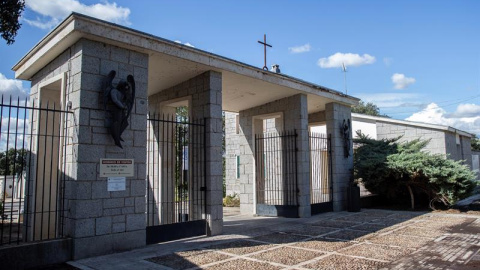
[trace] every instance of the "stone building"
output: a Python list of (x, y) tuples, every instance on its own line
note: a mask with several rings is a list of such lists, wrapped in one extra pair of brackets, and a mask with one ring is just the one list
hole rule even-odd
[[(227, 133), (227, 145), (238, 152), (240, 168), (242, 209), (246, 213), (257, 214), (256, 201), (261, 200), (267, 214), (275, 214), (275, 206), (286, 206), (277, 215), (285, 211), (301, 218), (312, 215), (313, 194), (328, 196), (329, 209), (337, 211), (345, 208), (347, 187), (353, 165), (351, 139), (351, 130), (344, 130), (343, 123), (351, 118), (351, 107), (358, 103), (358, 99), (333, 90), (278, 73), (268, 71), (128, 28), (79, 14), (73, 13), (41, 40), (13, 68), (17, 78), (31, 81), (30, 104), (44, 107), (32, 107), (32, 135), (47, 139), (32, 140), (30, 168), (33, 176), (27, 179), (25, 195), (27, 208), (24, 215), (30, 222), (23, 225), (26, 236), (18, 240), (15, 253), (29, 252), (31, 260), (22, 260), (25, 268), (37, 256), (43, 264), (82, 258), (141, 247), (147, 244), (200, 234), (214, 235), (222, 233), (223, 220), (222, 203), (223, 192), (222, 159), (222, 119), (224, 111), (228, 129), (236, 129)], [(116, 146), (111, 134), (115, 113), (105, 91), (105, 80), (111, 71), (117, 72), (113, 84), (117, 86), (131, 74), (134, 78), (135, 96), (127, 127), (122, 135), (122, 148)], [(258, 175), (276, 168), (274, 180), (283, 196), (279, 203), (267, 203), (273, 195), (265, 191), (266, 185), (275, 183)], [(279, 135), (275, 145), (269, 142), (256, 147), (269, 131)], [(326, 125), (326, 135), (309, 134), (309, 125)], [(56, 202), (54, 215), (45, 214), (45, 201)], [(312, 180), (328, 184), (321, 189), (311, 191)], [(279, 153), (273, 161), (266, 162), (272, 149)], [(256, 189), (264, 189), (264, 193), (254, 196), (247, 193)], [(56, 103), (56, 109), (45, 107), (47, 103)], [(180, 115), (178, 109), (186, 109), (188, 113)], [(44, 250), (56, 250), (46, 256)], [(312, 165), (317, 173), (311, 176)], [(107, 164), (130, 164), (113, 166)]]
[(454, 160), (465, 160), (465, 163), (472, 168), (472, 162), (471, 139), (473, 135), (467, 132), (447, 126), (393, 119), (360, 114), (352, 113), (352, 130), (355, 138), (356, 131), (360, 131), (364, 134), (376, 139), (389, 139), (401, 136), (400, 141), (410, 141), (414, 139), (430, 140), (424, 150), (434, 154), (443, 154)]

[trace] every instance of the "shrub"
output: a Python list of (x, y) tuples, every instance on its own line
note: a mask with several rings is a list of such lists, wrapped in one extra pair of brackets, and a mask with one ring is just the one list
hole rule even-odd
[(235, 193), (232, 195), (226, 195), (223, 199), (223, 206), (226, 207), (239, 207), (240, 205), (240, 200), (238, 196), (239, 195)]
[(414, 206), (414, 191), (426, 194), (430, 201), (430, 207), (434, 209), (434, 203), (439, 202), (448, 207), (461, 199), (468, 197), (475, 186), (475, 174), (461, 161), (456, 161), (448, 159), (441, 155), (436, 155), (421, 151), (426, 146), (428, 141), (418, 139), (398, 144), (400, 137), (392, 139), (374, 140), (362, 134), (358, 134), (360, 138), (353, 140), (361, 146), (354, 151), (354, 167), (355, 177), (361, 180), (369, 191), (376, 194), (381, 194), (391, 199), (398, 199), (402, 194), (398, 191), (406, 187), (410, 196), (412, 210)]

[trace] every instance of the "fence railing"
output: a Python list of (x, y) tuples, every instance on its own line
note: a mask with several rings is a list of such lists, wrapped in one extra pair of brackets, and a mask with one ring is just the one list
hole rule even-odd
[(298, 205), (297, 196), (298, 191), (297, 182), (297, 147), (296, 142), (297, 134), (295, 130), (288, 131), (259, 134), (255, 135), (255, 154), (256, 176), (256, 188), (257, 204), (276, 205)]
[(148, 167), (147, 172), (148, 183), (147, 190), (147, 226), (171, 224), (205, 219), (206, 208), (206, 173), (205, 124), (204, 119), (192, 121), (179, 120), (176, 116), (154, 115), (149, 115), (148, 121), (147, 150)]
[(26, 242), (49, 240), (63, 237), (64, 219), (65, 170), (66, 166), (68, 130), (65, 125), (71, 112), (62, 110), (57, 104), (48, 102), (37, 104), (33, 101), (30, 105), (27, 100), (11, 99), (5, 100), (3, 96), (0, 102), (0, 211), (1, 216), (0, 237), (0, 245), (15, 244)]

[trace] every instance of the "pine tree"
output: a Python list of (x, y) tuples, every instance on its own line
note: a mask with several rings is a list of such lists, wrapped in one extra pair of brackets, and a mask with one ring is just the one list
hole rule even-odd
[(436, 155), (422, 151), (429, 141), (416, 139), (409, 142), (398, 143), (399, 138), (376, 140), (369, 138), (359, 133), (359, 138), (354, 141), (361, 145), (355, 150), (354, 161), (355, 177), (361, 180), (369, 191), (375, 194), (381, 194), (393, 200), (398, 199), (402, 194), (399, 190), (406, 188), (410, 196), (412, 210), (415, 204), (415, 191), (425, 193), (430, 198), (430, 207), (434, 208), (435, 202), (448, 206), (470, 195), (475, 185), (475, 174), (461, 161), (456, 161), (446, 158), (442, 155)]

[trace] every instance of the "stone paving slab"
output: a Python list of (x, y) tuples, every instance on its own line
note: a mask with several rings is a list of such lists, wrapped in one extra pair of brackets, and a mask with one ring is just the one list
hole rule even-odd
[(312, 269), (472, 269), (480, 267), (480, 216), (434, 213), (425, 213), (366, 209), (359, 213), (338, 212), (306, 218), (295, 219), (242, 216), (237, 215), (225, 217), (225, 231), (223, 235), (211, 237), (198, 237), (149, 246), (128, 252), (80, 260), (72, 263), (76, 267), (82, 269), (233, 269), (297, 269), (301, 270)]

